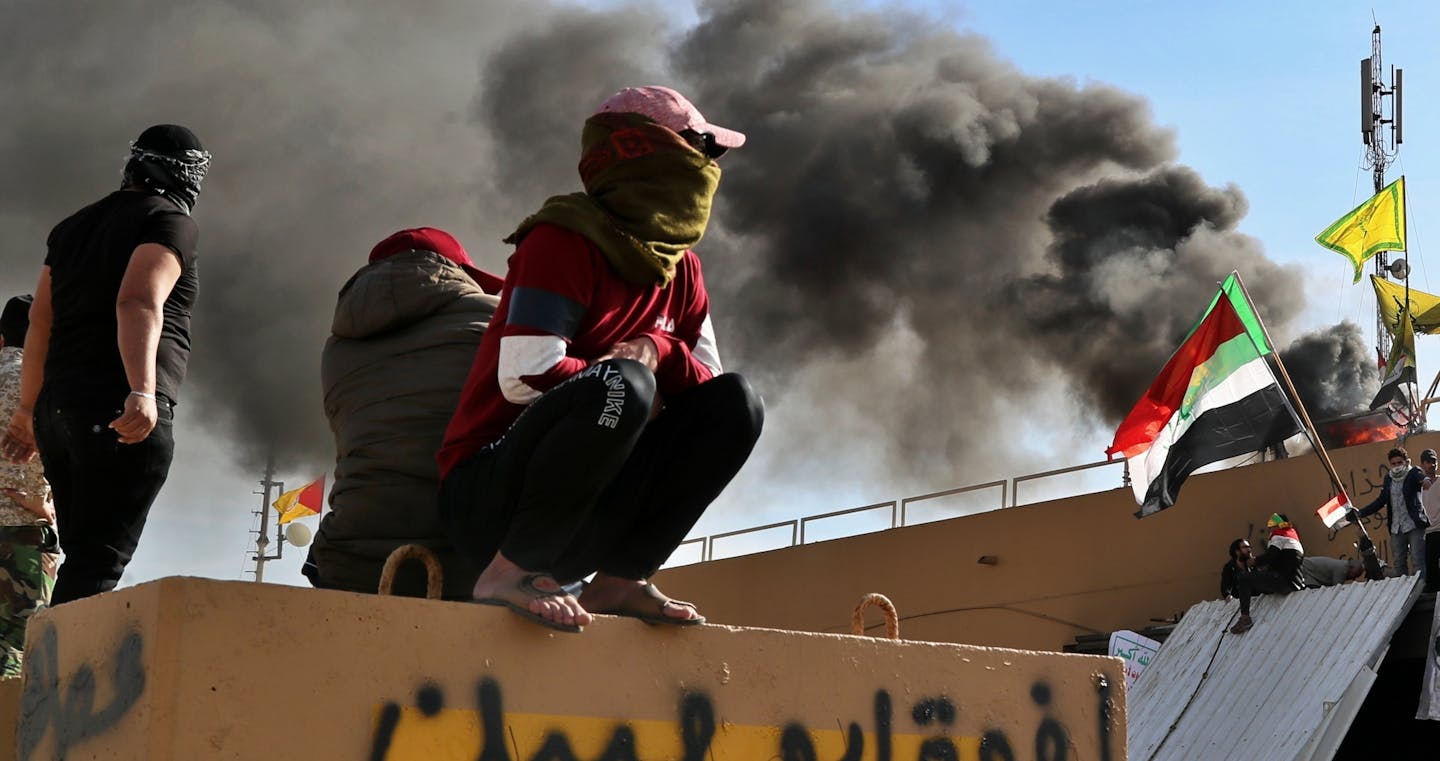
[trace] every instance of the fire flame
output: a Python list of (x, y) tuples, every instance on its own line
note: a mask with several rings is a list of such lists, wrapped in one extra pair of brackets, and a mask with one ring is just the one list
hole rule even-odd
[(1357, 417), (1329, 421), (1319, 424), (1317, 428), (1324, 446), (1328, 448), (1340, 448), (1396, 439), (1404, 432), (1404, 427), (1394, 421), (1385, 412), (1379, 412)]

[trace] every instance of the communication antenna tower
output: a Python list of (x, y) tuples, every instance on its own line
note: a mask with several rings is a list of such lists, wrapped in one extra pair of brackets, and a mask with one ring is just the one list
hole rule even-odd
[(283, 548), (286, 542), (285, 535), (278, 524), (275, 538), (276, 552), (272, 556), (266, 553), (271, 541), (268, 536), (269, 528), (269, 517), (272, 501), (272, 488), (275, 494), (283, 493), (284, 481), (274, 481), (274, 461), (272, 452), (267, 458), (266, 468), (264, 478), (259, 482), (262, 489), (253, 493), (262, 497), (258, 512), (260, 524), (256, 534), (255, 545), (256, 549), (251, 558), (255, 563), (254, 573), (256, 582), (263, 582), (264, 566), (267, 561), (280, 559), (283, 554)]
[[(1381, 27), (1377, 22), (1372, 31), (1372, 45), (1371, 56), (1360, 61), (1361, 105), (1361, 131), (1365, 150), (1365, 167), (1372, 171), (1373, 191), (1378, 194), (1386, 185), (1386, 170), (1397, 158), (1403, 139), (1402, 119), (1403, 111), (1403, 70), (1391, 67), (1388, 86), (1382, 61)], [(1401, 259), (1392, 270), (1386, 251), (1381, 251), (1374, 256), (1375, 274), (1383, 279), (1392, 276), (1405, 280), (1408, 290), (1408, 268)], [(1377, 304), (1377, 345), (1382, 356), (1389, 356), (1391, 341)]]

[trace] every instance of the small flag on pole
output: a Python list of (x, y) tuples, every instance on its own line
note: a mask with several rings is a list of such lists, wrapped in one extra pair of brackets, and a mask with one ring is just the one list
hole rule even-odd
[(1346, 515), (1349, 505), (1346, 495), (1342, 493), (1333, 497), (1325, 503), (1316, 511), (1317, 515), (1327, 527), (1331, 529), (1348, 525)]
[(282, 525), (297, 519), (319, 514), (323, 508), (324, 475), (303, 487), (282, 493), (272, 506), (280, 515), (278, 523)]

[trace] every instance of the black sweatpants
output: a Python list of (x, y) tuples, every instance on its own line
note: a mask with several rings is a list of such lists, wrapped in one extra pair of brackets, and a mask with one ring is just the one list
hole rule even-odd
[(1240, 612), (1247, 617), (1250, 613), (1250, 598), (1257, 594), (1286, 594), (1297, 591), (1291, 582), (1272, 570), (1262, 568), (1237, 574), (1237, 592), (1240, 602)]
[(664, 408), (654, 420), (649, 420), (656, 387), (652, 372), (632, 360), (609, 360), (595, 364), (534, 400), (501, 439), (455, 466), (440, 485), (441, 518), (455, 545), (481, 569), (488, 565), (497, 551), (526, 570), (549, 573), (566, 584), (598, 571), (628, 579), (648, 578), (666, 560), (747, 459), (763, 427), (763, 404), (740, 375), (727, 374), (665, 399)]
[(60, 549), (64, 554), (51, 599), (52, 606), (114, 589), (137, 548), (150, 508), (165, 481), (174, 451), (172, 409), (163, 401), (157, 405), (159, 417), (156, 427), (142, 443), (124, 445), (107, 425), (121, 414), (120, 408), (58, 400), (42, 391), (35, 410), (36, 441), (55, 504)]
[(1429, 592), (1440, 590), (1440, 566), (1440, 532), (1431, 532), (1424, 535), (1425, 543), (1425, 566), (1426, 570), (1424, 591)]

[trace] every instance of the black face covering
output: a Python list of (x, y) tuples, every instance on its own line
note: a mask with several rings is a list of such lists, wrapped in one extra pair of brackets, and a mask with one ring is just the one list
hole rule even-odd
[(210, 166), (211, 155), (203, 147), (195, 134), (186, 128), (176, 125), (158, 125), (145, 130), (132, 145), (130, 157), (126, 164), (121, 187), (144, 187), (166, 196), (188, 213), (192, 210), (198, 198), (202, 182)]

